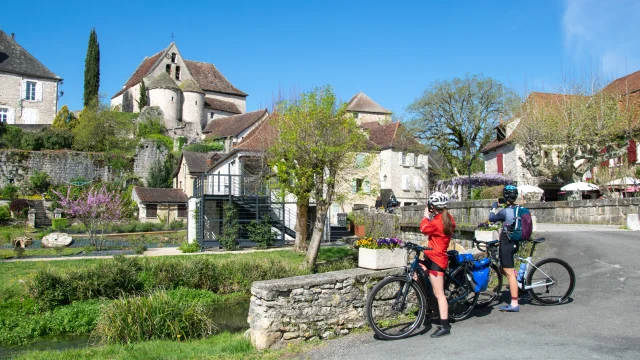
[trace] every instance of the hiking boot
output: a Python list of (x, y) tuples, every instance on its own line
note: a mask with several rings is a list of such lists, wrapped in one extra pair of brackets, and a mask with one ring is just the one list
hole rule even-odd
[(435, 338), (443, 336), (451, 334), (450, 333), (450, 329), (440, 326), (439, 326), (435, 332), (430, 335), (431, 338)]
[(519, 305), (515, 307), (514, 307), (510, 304), (506, 306), (501, 306), (499, 309), (500, 311), (505, 312), (519, 312)]

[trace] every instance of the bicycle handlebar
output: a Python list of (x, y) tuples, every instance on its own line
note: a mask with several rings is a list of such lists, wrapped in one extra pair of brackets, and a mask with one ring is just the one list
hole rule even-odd
[(427, 250), (433, 250), (432, 248), (428, 247), (423, 247), (417, 244), (410, 242), (405, 242), (403, 246), (403, 248), (404, 248), (411, 251), (421, 252)]

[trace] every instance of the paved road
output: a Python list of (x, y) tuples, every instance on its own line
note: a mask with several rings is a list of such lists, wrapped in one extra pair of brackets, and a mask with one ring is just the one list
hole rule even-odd
[(521, 305), (521, 313), (500, 313), (496, 307), (480, 311), (476, 310), (471, 318), (453, 325), (452, 335), (438, 339), (432, 339), (427, 335), (435, 329), (429, 329), (426, 334), (417, 335), (400, 341), (377, 341), (371, 332), (352, 335), (328, 342), (321, 348), (302, 354), (302, 358), (319, 359), (404, 359), (627, 359), (640, 359), (640, 233), (603, 228), (576, 228), (576, 232), (570, 232), (563, 226), (545, 226), (545, 236), (548, 240), (537, 249), (537, 258), (553, 256), (563, 258), (573, 266), (577, 277), (577, 283), (570, 304), (546, 307), (529, 304)]

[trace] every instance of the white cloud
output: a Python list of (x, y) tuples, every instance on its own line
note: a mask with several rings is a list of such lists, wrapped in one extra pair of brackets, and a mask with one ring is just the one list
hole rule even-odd
[(603, 71), (605, 75), (616, 77), (640, 70), (640, 48), (634, 40), (640, 31), (640, 1), (632, 0), (567, 0), (563, 20), (564, 43), (565, 49), (577, 65), (583, 68), (590, 67), (594, 64)]

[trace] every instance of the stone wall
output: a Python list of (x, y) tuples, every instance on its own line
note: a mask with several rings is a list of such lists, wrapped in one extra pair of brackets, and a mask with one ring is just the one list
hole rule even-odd
[(251, 290), (252, 296), (250, 301), (249, 318), (251, 341), (259, 349), (263, 349), (281, 347), (287, 343), (318, 339), (326, 339), (347, 334), (352, 330), (366, 325), (365, 312), (366, 300), (369, 290), (381, 279), (391, 274), (401, 274), (402, 268), (380, 271), (375, 271), (359, 268), (348, 270), (258, 282), (253, 283)]
[(47, 173), (54, 184), (64, 184), (75, 178), (81, 177), (88, 180), (103, 181), (110, 181), (126, 172), (132, 172), (140, 178), (145, 179), (152, 164), (158, 159), (163, 161), (168, 153), (166, 149), (152, 141), (146, 140), (141, 143), (136, 154), (133, 159), (129, 159), (130, 164), (124, 170), (114, 170), (109, 164), (109, 160), (104, 153), (81, 152), (65, 150), (45, 151), (0, 150), (0, 188), (12, 183), (17, 184), (27, 184), (31, 175), (37, 170)]

